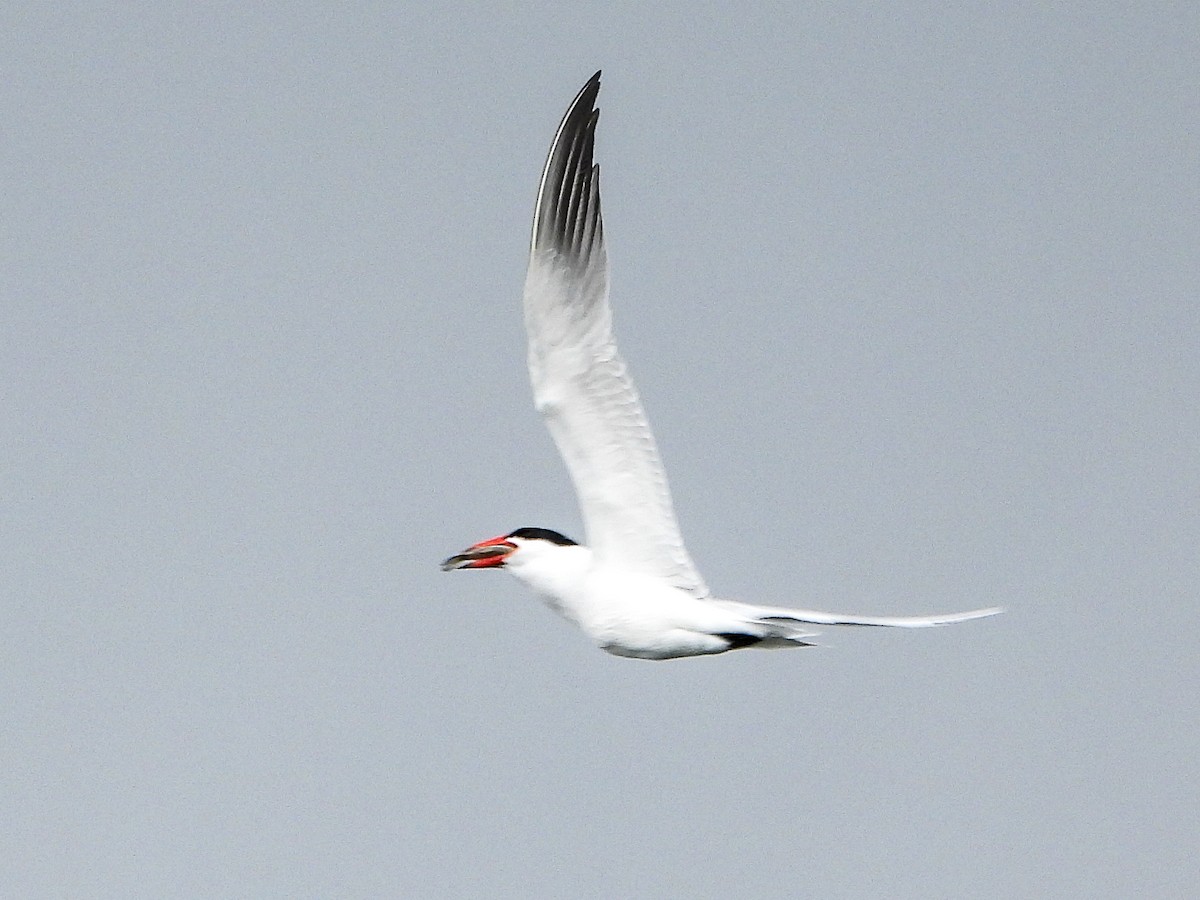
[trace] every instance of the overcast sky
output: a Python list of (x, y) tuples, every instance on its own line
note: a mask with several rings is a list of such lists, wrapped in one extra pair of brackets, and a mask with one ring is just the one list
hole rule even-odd
[[(0, 14), (0, 262), (0, 880), (11, 897), (1166, 898), (1199, 892), (1200, 294), (1200, 6), (1190, 2), (949, 5), (928, 3), (580, 4), (558, 1), (492, 15), (476, 4), (13, 3)], [(590, 73), (604, 68), (598, 145), (618, 336), (658, 434), (688, 545), (712, 589), (725, 597), (866, 613), (923, 613), (1004, 604), (1004, 617), (925, 632), (825, 630), (822, 648), (655, 663), (607, 657), (499, 572), (441, 574), (436, 563), (472, 542), (528, 525), (583, 537), (566, 473), (529, 400), (519, 302), (537, 176), (561, 113)]]

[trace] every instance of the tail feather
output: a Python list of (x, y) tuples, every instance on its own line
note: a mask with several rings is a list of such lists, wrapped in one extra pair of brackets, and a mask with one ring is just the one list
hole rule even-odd
[(770, 635), (753, 645), (755, 649), (783, 649), (805, 647), (817, 647), (822, 645), (805, 639), (816, 635), (811, 634), (797, 635), (792, 636)]
[(817, 632), (805, 627), (800, 627), (802, 623), (782, 617), (768, 617), (753, 617), (749, 620), (756, 626), (766, 626), (766, 632), (754, 646), (763, 649), (789, 648), (815, 646), (808, 638), (815, 637)]

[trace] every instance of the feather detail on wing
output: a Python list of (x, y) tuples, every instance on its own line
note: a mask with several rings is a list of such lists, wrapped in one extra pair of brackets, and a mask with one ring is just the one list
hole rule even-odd
[(530, 259), (524, 294), (529, 366), (535, 403), (561, 453), (575, 487), (590, 546), (598, 557), (636, 571), (660, 577), (702, 599), (709, 592), (686, 551), (675, 519), (666, 476), (645, 414), (614, 340), (608, 295), (608, 272), (600, 208), (599, 167), (593, 164), (594, 135), (599, 112), (595, 106), (600, 84), (598, 71), (579, 93), (565, 115), (550, 150), (540, 184), (533, 225)]

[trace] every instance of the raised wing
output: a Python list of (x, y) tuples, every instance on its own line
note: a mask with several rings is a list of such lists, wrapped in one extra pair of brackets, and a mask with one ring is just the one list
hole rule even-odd
[(525, 322), (528, 336), (528, 360), (535, 401), (564, 460), (575, 487), (590, 546), (600, 559), (662, 578), (702, 599), (709, 593), (685, 549), (673, 510), (667, 481), (645, 413), (614, 341), (608, 297), (608, 273), (600, 207), (599, 167), (592, 163), (600, 75), (597, 71), (571, 103), (551, 146), (540, 183), (533, 224), (530, 258), (524, 293)]

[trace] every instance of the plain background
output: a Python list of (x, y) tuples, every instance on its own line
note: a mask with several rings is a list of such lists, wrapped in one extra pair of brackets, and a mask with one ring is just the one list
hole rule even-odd
[[(1197, 585), (1200, 578), (1199, 6), (1194, 3), (511, 4), (246, 4), (10, 3), (0, 15), (2, 214), (0, 460), (0, 880), (8, 897), (804, 897), (841, 898), (1184, 897), (1200, 892)], [(823, 649), (647, 664), (605, 656), (498, 573), (439, 573), (437, 562), (476, 540), (532, 524), (583, 537), (564, 470), (528, 399), (519, 300), (536, 180), (556, 124), (575, 91), (597, 67), (605, 68), (599, 147), (618, 333), (658, 434), (689, 546), (711, 586), (725, 597), (871, 613), (921, 613), (1003, 603), (1003, 618), (925, 632), (826, 630)]]

